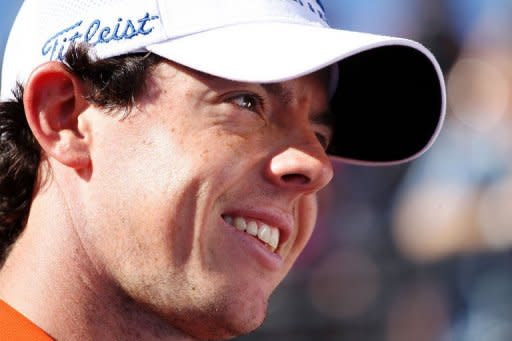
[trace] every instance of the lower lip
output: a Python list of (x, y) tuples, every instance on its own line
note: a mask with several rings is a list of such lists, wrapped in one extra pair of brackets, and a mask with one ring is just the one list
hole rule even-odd
[(248, 256), (256, 261), (269, 270), (274, 271), (279, 270), (283, 264), (283, 260), (281, 256), (271, 251), (258, 239), (245, 232), (240, 231), (231, 225), (227, 224), (221, 217), (221, 220), (227, 230), (227, 233), (235, 239), (233, 242), (238, 245), (239, 245), (243, 252), (246, 252)]

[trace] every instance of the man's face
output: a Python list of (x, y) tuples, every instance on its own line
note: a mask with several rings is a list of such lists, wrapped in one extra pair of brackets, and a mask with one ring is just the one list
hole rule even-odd
[(283, 83), (267, 85), (239, 83), (210, 76), (170, 63), (162, 63), (156, 67), (148, 82), (145, 94), (125, 120), (91, 107), (84, 115), (90, 127), (92, 171), (90, 177), (79, 189), (82, 200), (76, 211), (86, 223), (78, 231), (90, 258), (100, 272), (133, 300), (158, 314), (182, 330), (197, 337), (221, 338), (251, 331), (263, 322), (269, 297), (287, 273), (309, 239), (315, 224), (317, 212), (316, 193), (330, 181), (333, 171), (324, 149), (331, 133), (325, 121), (328, 110), (327, 75), (325, 71)]

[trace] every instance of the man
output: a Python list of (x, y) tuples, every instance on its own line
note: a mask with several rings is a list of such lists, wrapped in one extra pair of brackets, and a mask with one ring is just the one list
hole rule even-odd
[(111, 340), (168, 340), (225, 339), (252, 331), (263, 322), (269, 296), (286, 275), (313, 232), (317, 211), (316, 195), (333, 177), (331, 157), (364, 164), (390, 164), (412, 159), (428, 148), (439, 131), (444, 113), (444, 85), (438, 63), (424, 47), (408, 40), (329, 29), (321, 2), (309, 0), (155, 0), (147, 1), (125, 0), (25, 0), (10, 34), (3, 66), (0, 118), (2, 192), (1, 229), (4, 264), (0, 273), (0, 328), (8, 339)]

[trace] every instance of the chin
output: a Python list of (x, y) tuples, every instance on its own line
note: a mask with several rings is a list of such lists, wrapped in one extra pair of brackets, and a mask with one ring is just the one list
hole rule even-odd
[(248, 334), (252, 332), (259, 327), (260, 327), (264, 320), (264, 318), (258, 320), (244, 321), (237, 322), (239, 321), (213, 321), (206, 318), (201, 322), (198, 322), (191, 325), (188, 322), (186, 327), (181, 331), (197, 340), (228, 340), (240, 336)]
[(250, 333), (262, 325), (267, 314), (268, 301), (256, 303), (255, 300), (248, 300), (244, 303), (239, 301), (238, 299), (233, 302), (211, 306), (206, 310), (197, 315), (197, 312), (190, 312), (189, 319), (183, 326), (182, 331), (191, 336), (199, 340), (227, 340), (232, 338)]

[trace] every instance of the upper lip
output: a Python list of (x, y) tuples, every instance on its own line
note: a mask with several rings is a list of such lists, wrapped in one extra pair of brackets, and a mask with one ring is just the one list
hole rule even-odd
[(292, 214), (279, 209), (265, 207), (267, 208), (235, 209), (227, 210), (222, 214), (235, 217), (239, 216), (249, 220), (252, 219), (276, 228), (279, 230), (280, 234), (278, 249), (289, 239), (293, 229), (294, 223), (294, 218)]

